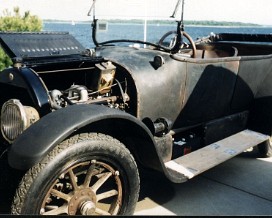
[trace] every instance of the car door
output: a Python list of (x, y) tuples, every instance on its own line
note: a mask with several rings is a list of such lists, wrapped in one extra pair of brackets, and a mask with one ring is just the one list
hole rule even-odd
[(230, 113), (230, 107), (239, 68), (239, 58), (218, 58), (216, 59), (189, 59), (187, 63), (187, 76), (183, 102), (183, 108), (178, 118), (175, 123), (174, 127), (182, 127), (189, 126), (215, 119), (221, 117)]

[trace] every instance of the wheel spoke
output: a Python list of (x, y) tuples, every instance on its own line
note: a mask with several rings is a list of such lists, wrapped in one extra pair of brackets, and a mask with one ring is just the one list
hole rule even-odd
[(102, 193), (103, 194), (98, 194), (97, 197), (97, 201), (101, 201), (100, 200), (108, 198), (113, 196), (118, 195), (118, 191), (114, 190), (110, 190), (110, 191)]
[(77, 178), (73, 171), (72, 170), (71, 168), (68, 172), (69, 174), (70, 180), (75, 191), (76, 190), (78, 189), (77, 181)]
[[(118, 212), (120, 208), (120, 206), (121, 205), (117, 204), (116, 205), (113, 210), (111, 207), (110, 212), (112, 215), (117, 215)], [(113, 207), (113, 204), (112, 205)]]
[(57, 208), (43, 213), (42, 215), (55, 215), (68, 214), (68, 205), (66, 204), (62, 206)]
[(95, 214), (96, 213), (99, 215), (112, 215), (110, 213), (99, 208), (96, 208), (95, 210)]
[(111, 175), (112, 177), (112, 173), (110, 172), (106, 173), (92, 186), (93, 191), (96, 193), (97, 190), (110, 178)]
[(54, 189), (52, 189), (51, 191), (51, 195), (52, 194), (55, 196), (65, 200), (68, 202), (70, 201), (71, 197), (71, 196), (66, 194)]
[(89, 185), (91, 181), (92, 177), (94, 173), (95, 164), (92, 164), (89, 168), (87, 172), (83, 186), (86, 188), (90, 186)]

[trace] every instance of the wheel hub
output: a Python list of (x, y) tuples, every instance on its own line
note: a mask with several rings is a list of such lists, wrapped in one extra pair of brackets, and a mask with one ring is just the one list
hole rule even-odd
[(82, 215), (91, 215), (95, 213), (96, 205), (91, 201), (87, 201), (83, 203), (80, 208), (80, 211)]
[(89, 188), (84, 188), (86, 189), (80, 189), (75, 191), (73, 196), (69, 202), (68, 209), (69, 216), (70, 215), (76, 215), (78, 211), (79, 213), (80, 211), (81, 215), (91, 215), (95, 213), (96, 205), (96, 196), (94, 192)]

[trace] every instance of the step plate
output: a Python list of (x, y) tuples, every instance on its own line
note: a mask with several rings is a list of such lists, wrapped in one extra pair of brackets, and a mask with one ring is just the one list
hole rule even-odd
[(210, 169), (219, 164), (238, 155), (246, 150), (263, 142), (269, 139), (269, 136), (265, 135), (249, 130), (245, 130), (238, 133), (215, 143), (214, 143), (196, 151), (165, 163), (166, 168), (174, 171), (181, 174), (189, 179), (190, 179), (209, 169)]

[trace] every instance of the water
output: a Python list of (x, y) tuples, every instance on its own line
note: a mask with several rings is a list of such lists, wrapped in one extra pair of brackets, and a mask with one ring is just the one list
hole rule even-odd
[[(72, 35), (86, 48), (93, 48), (94, 46), (92, 39), (91, 33), (92, 31), (90, 23), (76, 23), (74, 26), (70, 23), (57, 23), (45, 22), (43, 28), (44, 31), (61, 31), (68, 32)], [(99, 42), (114, 39), (122, 39), (120, 38), (144, 40), (143, 25), (131, 24), (109, 24), (107, 31), (102, 31), (98, 33), (97, 37)], [(263, 34), (272, 34), (272, 27), (206, 27), (188, 26), (184, 29), (190, 34), (193, 39), (197, 39), (199, 37), (203, 37), (208, 36), (211, 32), (218, 33), (232, 33)], [(164, 33), (171, 30), (175, 30), (176, 27), (171, 25), (156, 25), (148, 25), (148, 32), (147, 41), (152, 42), (157, 42)]]

